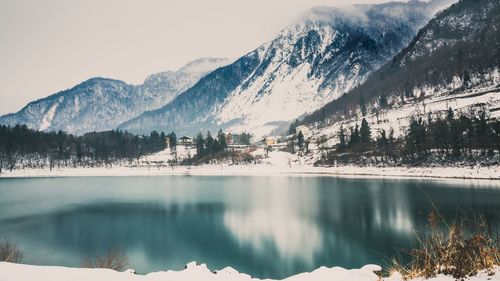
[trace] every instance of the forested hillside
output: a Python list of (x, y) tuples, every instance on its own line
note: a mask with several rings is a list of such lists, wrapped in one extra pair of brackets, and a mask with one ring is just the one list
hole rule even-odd
[(368, 77), (367, 81), (344, 95), (339, 99), (331, 102), (313, 114), (305, 118), (304, 123), (322, 122), (326, 121), (333, 122), (356, 116), (361, 116), (385, 109), (419, 102), (429, 97), (437, 95), (454, 95), (475, 87), (489, 87), (494, 89), (500, 81), (499, 73), (500, 61), (500, 2), (495, 0), (462, 0), (438, 14), (427, 26), (422, 29), (408, 47), (396, 56), (388, 63)]
[(332, 150), (320, 145), (321, 157), (317, 164), (334, 164), (338, 163), (349, 164), (408, 164), (412, 165), (427, 164), (497, 164), (500, 160), (500, 120), (491, 119), (484, 110), (456, 116), (454, 112), (450, 107), (445, 116), (430, 116), (427, 120), (420, 118), (412, 118), (408, 127), (399, 137), (395, 137), (392, 130), (388, 131), (382, 130), (375, 134), (366, 119), (362, 119), (361, 123), (353, 128), (345, 128), (341, 126), (338, 132), (338, 143)]
[(10, 127), (1, 125), (0, 130), (0, 172), (17, 168), (46, 168), (51, 169), (55, 167), (85, 167), (110, 166), (121, 161), (133, 162), (143, 155), (163, 150), (166, 143), (165, 139), (174, 135), (167, 135), (154, 131), (150, 135), (140, 136), (120, 131), (95, 132), (86, 134), (82, 136), (75, 136), (61, 131), (57, 132), (43, 132), (30, 129), (26, 125)]

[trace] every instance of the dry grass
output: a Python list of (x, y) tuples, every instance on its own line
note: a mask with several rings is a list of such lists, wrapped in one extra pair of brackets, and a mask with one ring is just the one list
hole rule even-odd
[(85, 258), (82, 263), (82, 267), (89, 268), (105, 268), (114, 270), (119, 271), (123, 271), (128, 264), (128, 258), (122, 250), (118, 249), (111, 249), (106, 254), (102, 256), (98, 256), (93, 259), (89, 258)]
[(0, 261), (15, 263), (19, 263), (22, 261), (23, 257), (23, 253), (20, 249), (17, 244), (10, 243), (9, 241), (5, 240), (1, 242), (0, 243)]
[(397, 271), (401, 273), (405, 279), (411, 279), (419, 277), (431, 278), (439, 274), (451, 275), (457, 280), (472, 276), (483, 270), (490, 270), (495, 266), (500, 264), (500, 245), (498, 237), (492, 238), (489, 230), (482, 218), (478, 218), (474, 219), (472, 225), (464, 223), (448, 225), (442, 220), (439, 221), (435, 211), (429, 213), (428, 222), (430, 233), (426, 239), (417, 236), (420, 247), (410, 250), (411, 262), (408, 264), (403, 264), (397, 260), (394, 261), (391, 271)]

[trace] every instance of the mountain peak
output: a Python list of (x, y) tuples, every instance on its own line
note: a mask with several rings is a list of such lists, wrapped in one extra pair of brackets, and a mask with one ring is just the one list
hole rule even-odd
[(122, 124), (119, 128), (141, 133), (161, 128), (175, 131), (180, 134), (195, 134), (200, 131), (224, 129), (231, 131), (249, 131), (258, 136), (262, 136), (300, 116), (317, 109), (363, 82), (369, 73), (389, 60), (410, 42), (417, 32), (433, 15), (426, 9), (427, 3), (411, 4), (403, 2), (395, 2), (387, 4), (350, 6), (342, 8), (318, 7), (311, 10), (298, 22), (284, 29), (273, 39), (227, 66), (210, 73), (193, 86), (164, 107), (143, 114)]
[[(439, 13), (422, 28), (412, 42), (389, 62), (371, 74), (366, 81), (339, 99), (331, 102), (305, 118), (304, 123), (322, 122), (324, 121), (333, 123), (366, 114), (361, 112), (360, 100), (363, 100), (365, 111), (383, 112), (386, 117), (390, 111), (396, 112), (402, 108), (423, 105), (423, 118), (441, 106), (446, 109), (453, 106), (447, 102), (463, 94), (462, 101), (452, 105), (468, 111), (476, 107), (490, 106), (499, 102), (494, 99), (488, 99), (484, 95), (498, 87), (500, 79), (498, 74), (500, 42), (498, 30), (500, 26), (500, 2), (491, 0), (462, 0)], [(379, 104), (382, 97), (390, 101), (390, 105), (382, 109)], [(475, 104), (474, 99), (479, 96), (483, 96), (481, 102)], [(434, 1), (430, 4), (440, 5), (448, 1)], [(419, 111), (415, 109), (414, 117), (420, 115)], [(430, 108), (424, 105), (433, 104)], [(477, 93), (468, 96), (472, 92)]]
[(170, 71), (154, 74), (147, 77), (142, 85), (130, 85), (122, 81), (101, 77), (93, 77), (78, 84), (71, 88), (38, 100), (31, 102), (16, 113), (0, 116), (0, 123), (10, 125), (25, 124), (34, 129), (52, 131), (62, 130), (69, 133), (82, 134), (91, 131), (98, 131), (114, 129), (117, 125), (146, 111), (156, 109), (168, 103), (178, 95), (193, 85), (209, 72), (230, 62), (226, 59), (214, 58), (203, 58), (189, 63), (178, 71)]
[(178, 71), (187, 73), (206, 72), (207, 72), (216, 68), (224, 66), (229, 64), (232, 62), (231, 60), (226, 58), (204, 57), (205, 58), (200, 58), (195, 60), (188, 63), (178, 70)]
[(173, 79), (177, 76), (182, 75), (187, 75), (189, 74), (198, 76), (201, 74), (205, 74), (227, 64), (231, 63), (231, 60), (224, 58), (204, 57), (189, 62), (177, 70), (175, 71), (166, 71), (153, 74), (149, 75), (145, 80), (144, 84), (148, 85), (151, 84), (163, 83), (166, 80)]

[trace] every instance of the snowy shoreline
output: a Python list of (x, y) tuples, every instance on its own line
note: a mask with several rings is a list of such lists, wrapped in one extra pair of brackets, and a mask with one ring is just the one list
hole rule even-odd
[(310, 165), (288, 166), (275, 166), (267, 164), (231, 165), (222, 165), (180, 166), (173, 167), (133, 167), (117, 166), (110, 168), (101, 167), (95, 168), (55, 168), (51, 171), (47, 169), (28, 169), (5, 171), (0, 174), (0, 178), (60, 177), (82, 177), (113, 176), (234, 176), (322, 176), (345, 177), (409, 178), (448, 179), (491, 180), (500, 180), (500, 166), (482, 167), (477, 166), (473, 167), (378, 167), (368, 166), (364, 167), (358, 166), (316, 167)]
[[(122, 272), (106, 269), (73, 268), (54, 266), (40, 266), (0, 262), (0, 281), (23, 281), (40, 280), (65, 281), (70, 279), (74, 281), (100, 280), (115, 281), (134, 281), (138, 280), (153, 281), (166, 281), (173, 280), (177, 281), (198, 280), (236, 281), (251, 280), (257, 281), (262, 279), (252, 278), (249, 274), (240, 273), (234, 269), (228, 267), (218, 271), (210, 271), (205, 264), (198, 265), (194, 262), (189, 263), (184, 270), (178, 271), (167, 270), (167, 271), (150, 273), (145, 275), (136, 275), (133, 269)], [(367, 265), (359, 269), (352, 269), (350, 270), (339, 267), (328, 268), (326, 267), (321, 267), (309, 273), (302, 273), (283, 279), (287, 281), (318, 281), (327, 280), (350, 281), (403, 281), (401, 275), (396, 273), (386, 278), (380, 278), (376, 273), (382, 270), (378, 265)], [(497, 267), (492, 271), (496, 274), (490, 275), (486, 272), (481, 272), (475, 276), (467, 279), (471, 281), (489, 280), (494, 281), (500, 280), (500, 268)], [(450, 281), (455, 279), (449, 276), (438, 275), (438, 276), (426, 280), (433, 281)], [(418, 278), (413, 281), (420, 281), (425, 279)], [(270, 281), (272, 279), (264, 279)]]

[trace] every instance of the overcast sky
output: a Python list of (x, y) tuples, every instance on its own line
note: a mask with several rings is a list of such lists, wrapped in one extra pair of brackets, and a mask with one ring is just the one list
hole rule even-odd
[(205, 56), (236, 58), (271, 39), (281, 30), (310, 8), (319, 5), (344, 5), (353, 3), (387, 2), (384, 0), (176, 0), (32, 0), (0, 0), (0, 114), (17, 111), (28, 102), (71, 87), (91, 77), (98, 76), (120, 79), (133, 84), (140, 84), (148, 74), (168, 70), (175, 70), (191, 60)]

